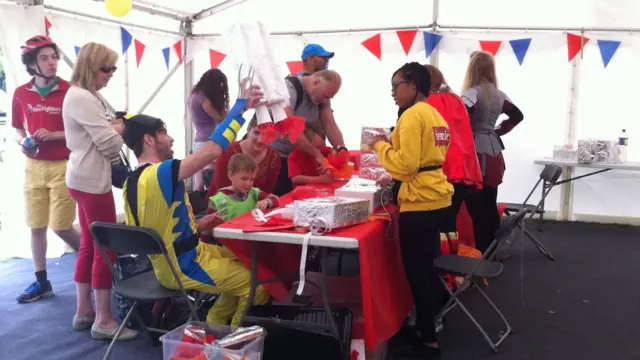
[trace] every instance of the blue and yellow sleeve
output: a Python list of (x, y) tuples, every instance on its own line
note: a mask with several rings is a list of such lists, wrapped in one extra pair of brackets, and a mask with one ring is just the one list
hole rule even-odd
[(209, 139), (220, 145), (224, 152), (236, 138), (238, 133), (246, 121), (241, 115), (247, 104), (247, 99), (237, 99), (235, 104), (229, 111), (223, 122), (218, 125)]

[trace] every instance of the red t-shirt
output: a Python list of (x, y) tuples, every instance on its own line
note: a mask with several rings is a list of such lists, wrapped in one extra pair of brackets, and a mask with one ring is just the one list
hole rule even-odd
[[(64, 127), (62, 115), (62, 107), (65, 95), (70, 87), (70, 85), (66, 80), (58, 79), (58, 84), (43, 98), (33, 84), (33, 80), (17, 88), (14, 93), (12, 105), (12, 127), (19, 129), (26, 129), (28, 134), (32, 134), (39, 129), (44, 128), (52, 132), (64, 131)], [(40, 160), (68, 160), (71, 151), (67, 148), (64, 140), (40, 143), (38, 153), (32, 158)]]
[(309, 155), (300, 149), (296, 148), (289, 155), (287, 160), (288, 166), (288, 174), (289, 178), (300, 175), (309, 176), (318, 176), (319, 174), (316, 165), (316, 161), (314, 157)]

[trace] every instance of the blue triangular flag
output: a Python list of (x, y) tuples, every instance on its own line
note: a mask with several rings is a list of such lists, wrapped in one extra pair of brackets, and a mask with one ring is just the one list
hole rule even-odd
[(603, 62), (605, 68), (606, 68), (622, 41), (604, 40), (598, 40), (598, 44)]
[(525, 57), (529, 47), (532, 40), (531, 38), (527, 38), (523, 39), (519, 39), (511, 40), (509, 41), (513, 51), (520, 65), (522, 65), (523, 61)]
[(162, 50), (164, 56), (165, 62), (165, 63), (167, 67), (167, 70), (169, 70), (169, 65), (171, 49), (172, 48), (168, 47), (163, 49)]
[(443, 36), (436, 33), (424, 32), (423, 32), (426, 55), (427, 59), (435, 49), (439, 43)]
[(4, 91), (5, 93), (7, 92), (6, 87), (6, 75), (4, 71), (0, 71), (0, 90)]
[(78, 56), (81, 50), (81, 47), (78, 46), (74, 46), (76, 56)]
[(133, 38), (132, 34), (128, 32), (125, 28), (121, 26), (121, 34), (122, 50), (122, 54), (125, 54), (131, 45), (133, 40)]

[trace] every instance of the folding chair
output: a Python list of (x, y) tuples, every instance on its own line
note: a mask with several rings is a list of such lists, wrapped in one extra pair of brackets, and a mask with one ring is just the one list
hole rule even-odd
[[(105, 260), (111, 269), (114, 281), (113, 291), (121, 296), (134, 302), (115, 335), (104, 356), (104, 360), (108, 359), (121, 333), (128, 322), (132, 314), (148, 335), (153, 340), (151, 332), (162, 333), (167, 333), (166, 330), (147, 327), (136, 309), (139, 302), (156, 301), (182, 296), (186, 301), (190, 314), (188, 320), (198, 321), (198, 317), (195, 305), (186, 292), (175, 267), (169, 256), (168, 252), (160, 235), (151, 229), (120, 224), (93, 222), (90, 227), (91, 232)], [(105, 252), (105, 248), (119, 254), (144, 256), (149, 255), (164, 255), (179, 287), (179, 291), (170, 290), (162, 286), (157, 279), (153, 271), (134, 276), (123, 281), (119, 281), (113, 264)]]
[[(492, 253), (510, 238), (515, 228), (520, 225), (528, 211), (524, 208), (517, 213), (508, 217), (502, 224), (496, 233), (496, 237), (485, 253), (482, 258), (473, 258), (455, 255), (444, 255), (434, 259), (434, 266), (438, 272), (438, 276), (442, 284), (450, 296), (442, 310), (436, 317), (436, 323), (441, 322), (444, 316), (456, 307), (460, 307), (482, 334), (493, 351), (497, 352), (500, 345), (513, 330), (502, 313), (476, 282), (475, 278), (491, 279), (500, 276), (503, 271), (503, 264), (490, 260)], [(470, 287), (475, 288), (499, 316), (506, 327), (500, 334), (498, 340), (494, 342), (491, 338), (459, 299), (460, 295)], [(444, 276), (446, 274), (464, 277), (464, 283), (470, 286), (462, 286), (454, 291), (450, 288)]]
[[(555, 165), (546, 165), (540, 174), (538, 180), (528, 195), (524, 202), (520, 206), (518, 211), (525, 209), (529, 215), (528, 219), (532, 218), (534, 214), (541, 214), (540, 211), (544, 212), (543, 208), (545, 200), (558, 181), (562, 173), (562, 168)], [(551, 260), (555, 260), (555, 258), (549, 250), (527, 229), (523, 229), (525, 234), (536, 246), (542, 254), (546, 256)], [(542, 181), (543, 184), (542, 189), (542, 196), (537, 205), (532, 205), (527, 203)], [(509, 209), (509, 205), (505, 211), (505, 215), (510, 215)], [(509, 247), (505, 252), (509, 250), (514, 243), (507, 241), (509, 243)]]

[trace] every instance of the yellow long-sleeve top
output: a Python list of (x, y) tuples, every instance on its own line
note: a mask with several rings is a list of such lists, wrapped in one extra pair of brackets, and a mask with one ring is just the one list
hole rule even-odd
[(393, 178), (402, 181), (398, 196), (398, 200), (401, 212), (414, 211), (436, 210), (450, 206), (453, 193), (453, 187), (448, 181), (442, 169), (419, 172), (420, 168), (430, 166), (441, 166), (445, 159), (450, 137), (447, 123), (434, 108), (425, 102), (418, 102), (403, 113), (391, 135), (391, 143), (381, 141), (375, 144), (374, 149), (378, 156), (380, 164), (386, 169)]

